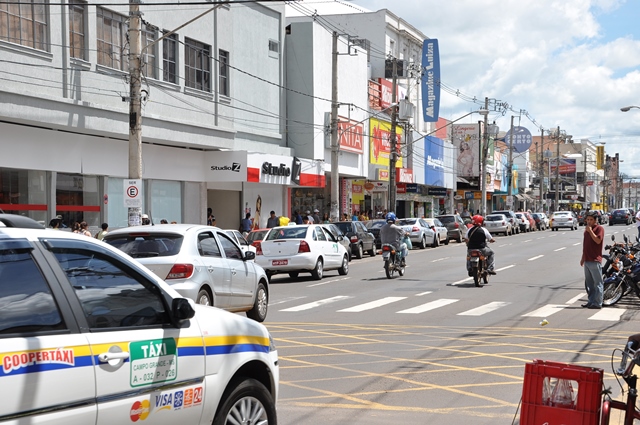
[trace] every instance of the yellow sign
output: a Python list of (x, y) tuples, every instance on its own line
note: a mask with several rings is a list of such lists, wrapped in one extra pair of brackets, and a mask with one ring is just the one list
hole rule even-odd
[[(369, 141), (370, 139), (370, 163), (380, 165), (389, 166), (389, 160), (391, 147), (390, 136), (391, 124), (385, 121), (381, 121), (373, 118), (370, 121)], [(402, 158), (400, 155), (400, 143), (402, 139), (403, 130), (401, 126), (396, 126), (397, 146), (398, 147), (397, 151), (398, 155), (396, 163), (396, 168), (403, 168), (403, 163)]]
[(604, 167), (605, 160), (604, 151), (604, 146), (596, 146), (596, 166), (598, 170), (602, 170)]

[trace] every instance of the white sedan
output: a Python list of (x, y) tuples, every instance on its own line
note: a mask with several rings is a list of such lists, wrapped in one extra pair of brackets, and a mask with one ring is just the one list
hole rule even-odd
[(255, 255), (256, 251), (256, 248), (250, 244), (244, 236), (237, 230), (228, 229), (225, 230), (226, 234), (232, 238), (239, 246), (241, 250), (245, 253), (251, 250)]
[(266, 238), (257, 247), (256, 263), (264, 268), (269, 278), (277, 273), (288, 273), (290, 277), (294, 278), (298, 276), (300, 272), (310, 272), (314, 279), (318, 280), (322, 279), (325, 270), (338, 270), (340, 275), (347, 275), (349, 268), (348, 254), (346, 250), (334, 236), (320, 225), (294, 225), (296, 226), (278, 227), (271, 229)]
[(424, 220), (429, 226), (438, 236), (438, 240), (448, 246), (449, 241), (448, 234), (448, 229), (441, 223), (439, 219), (435, 218), (425, 218)]

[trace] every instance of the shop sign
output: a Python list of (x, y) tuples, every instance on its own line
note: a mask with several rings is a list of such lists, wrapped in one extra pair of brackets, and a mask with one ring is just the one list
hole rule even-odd
[(421, 62), (423, 71), (421, 80), (422, 92), (422, 100), (423, 122), (434, 122), (438, 121), (440, 100), (440, 61), (438, 39), (427, 39), (423, 41), (422, 56)]
[(418, 186), (418, 184), (414, 183), (407, 183), (406, 185), (406, 189), (407, 193), (419, 193)]
[(482, 194), (482, 193), (478, 191), (477, 192), (473, 192), (474, 196), (473, 199), (483, 199), (481, 198)]
[(371, 190), (371, 192), (388, 192), (388, 183), (384, 182), (374, 182), (376, 183), (372, 183), (374, 187)]
[[(380, 106), (383, 110), (391, 107), (392, 101), (393, 86), (391, 82), (383, 78), (379, 78), (380, 90), (381, 90), (380, 97)], [(398, 85), (396, 87), (396, 100), (404, 99), (406, 91), (405, 89)]]
[(374, 189), (374, 184), (370, 182), (366, 182), (364, 185), (364, 189), (368, 191), (370, 191)]
[(378, 169), (377, 172), (377, 180), (384, 181), (389, 181), (389, 172), (388, 170), (384, 170)]
[(206, 181), (217, 182), (242, 182), (247, 181), (247, 152), (243, 151), (213, 151), (205, 153), (206, 175)]
[(340, 150), (353, 153), (360, 154), (364, 153), (363, 139), (364, 125), (360, 123), (342, 117), (338, 117), (338, 130)]
[[(390, 136), (391, 138), (391, 123), (372, 118), (370, 121), (369, 133), (370, 147), (370, 163), (376, 165), (389, 166), (391, 143)], [(398, 155), (396, 163), (396, 167), (402, 167), (403, 165), (400, 148), (400, 143), (397, 143), (397, 151)], [(403, 128), (400, 126), (396, 126), (396, 136), (398, 141), (402, 140)]]
[(514, 151), (518, 153), (523, 153), (527, 151), (530, 147), (532, 143), (532, 136), (529, 130), (524, 127), (520, 126), (513, 126), (513, 133), (511, 129), (510, 129), (505, 136), (505, 143), (508, 145), (512, 144)]
[(406, 185), (402, 183), (398, 183), (396, 187), (396, 193), (406, 193), (407, 191)]
[(447, 189), (443, 188), (429, 187), (427, 190), (428, 195), (432, 196), (441, 197), (446, 197), (447, 195)]
[(468, 191), (467, 190), (464, 194), (465, 199), (474, 199), (474, 192)]
[(345, 178), (341, 179), (341, 211), (344, 212), (349, 212), (350, 210), (348, 203), (349, 195), (349, 181)]
[(352, 184), (352, 192), (355, 194), (362, 194), (363, 192), (363, 186), (359, 184)]
[(396, 168), (397, 180), (399, 182), (408, 183), (412, 183), (414, 182), (413, 175), (413, 171), (412, 169), (402, 168)]
[(455, 195), (454, 198), (456, 200), (462, 200), (463, 198), (463, 196), (459, 195)]
[(280, 176), (284, 176), (289, 177), (291, 174), (291, 168), (282, 163), (281, 162), (278, 166), (266, 161), (262, 165), (262, 173), (267, 175)]

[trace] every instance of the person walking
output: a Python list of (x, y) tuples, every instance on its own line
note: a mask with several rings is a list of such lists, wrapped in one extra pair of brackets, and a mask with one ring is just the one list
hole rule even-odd
[(583, 252), (580, 262), (580, 266), (584, 267), (585, 279), (585, 283), (588, 290), (588, 302), (582, 305), (583, 308), (596, 309), (601, 309), (603, 300), (603, 287), (602, 270), (601, 266), (604, 234), (604, 228), (597, 223), (597, 214), (594, 210), (586, 213), (585, 222), (586, 224), (584, 233)]
[(274, 210), (270, 211), (270, 216), (267, 221), (267, 228), (271, 228), (279, 226), (279, 219), (276, 215)]
[(92, 237), (92, 236), (89, 230), (88, 229), (88, 224), (84, 221), (83, 220), (80, 224), (80, 228), (78, 232), (76, 232), (85, 236)]
[(106, 235), (107, 235), (108, 231), (108, 224), (106, 223), (102, 223), (101, 228), (101, 230), (96, 233), (95, 238), (99, 240), (103, 240)]
[(639, 209), (635, 216), (635, 220), (638, 232), (638, 236), (640, 237), (640, 209)]

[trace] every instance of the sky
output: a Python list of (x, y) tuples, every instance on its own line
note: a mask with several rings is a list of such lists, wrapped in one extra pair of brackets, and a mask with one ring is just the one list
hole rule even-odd
[[(465, 99), (476, 97), (482, 104), (485, 97), (508, 103), (513, 110), (489, 115), (504, 130), (508, 130), (511, 115), (516, 115), (514, 123), (525, 127), (534, 135), (540, 135), (540, 127), (553, 130), (558, 126), (575, 140), (588, 139), (595, 143), (605, 143), (605, 152), (612, 156), (618, 152), (622, 161), (621, 171), (632, 177), (640, 178), (640, 108), (621, 113), (620, 107), (640, 104), (640, 1), (634, 0), (338, 0), (344, 3), (373, 11), (387, 9), (419, 30), (429, 38), (438, 39), (440, 54), (442, 83), (464, 95), (459, 97), (443, 91), (440, 107), (440, 116), (447, 119), (455, 119), (480, 107)], [(302, 0), (308, 9), (312, 9), (337, 0)]]

